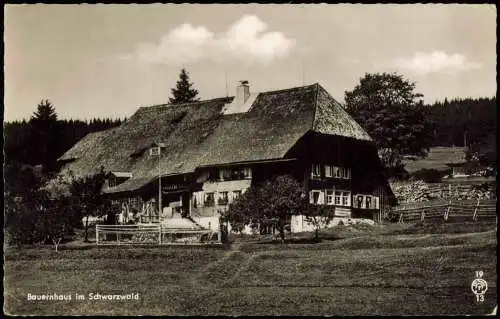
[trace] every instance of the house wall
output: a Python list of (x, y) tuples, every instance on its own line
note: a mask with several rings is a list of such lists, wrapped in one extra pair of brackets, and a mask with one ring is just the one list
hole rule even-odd
[[(168, 185), (178, 184), (186, 188), (180, 204), (194, 218), (217, 224), (221, 212), (227, 209), (229, 204), (234, 200), (233, 192), (238, 190), (242, 193), (252, 186), (256, 186), (278, 175), (288, 174), (300, 181), (310, 196), (312, 191), (319, 191), (321, 199), (317, 204), (335, 206), (335, 218), (370, 218), (379, 221), (383, 211), (388, 205), (387, 197), (384, 191), (380, 162), (375, 148), (372, 144), (355, 140), (314, 133), (307, 133), (285, 156), (290, 161), (281, 161), (233, 165), (227, 165), (223, 167), (212, 167), (200, 169), (186, 181), (186, 176), (162, 182), (163, 188), (173, 191), (179, 188), (169, 189)], [(327, 191), (332, 191), (335, 198), (336, 192), (342, 191), (342, 197), (348, 197), (347, 203), (327, 203)], [(339, 169), (347, 169), (350, 176), (335, 176), (332, 169), (331, 174), (327, 174), (326, 165)], [(221, 172), (229, 170), (246, 169), (251, 173), (224, 176)], [(214, 204), (210, 206), (204, 205), (206, 193), (213, 193)], [(218, 199), (221, 192), (227, 192), (227, 203), (219, 204)], [(312, 174), (314, 164), (319, 164), (321, 168), (319, 176)], [(362, 204), (358, 207), (358, 196), (362, 197)], [(165, 197), (163, 201), (164, 206), (170, 206)], [(156, 192), (153, 184), (150, 193)], [(174, 217), (169, 209), (167, 215)]]
[[(227, 209), (229, 204), (234, 200), (234, 191), (238, 191), (245, 192), (251, 185), (251, 179), (245, 179), (243, 180), (221, 181), (216, 182), (212, 181), (206, 181), (202, 186), (201, 190), (193, 192), (190, 207), (191, 215), (197, 217), (202, 217), (219, 216), (219, 211)], [(204, 202), (206, 193), (214, 193), (214, 202), (213, 206), (205, 206)], [(224, 205), (219, 205), (218, 200), (220, 192), (228, 192), (228, 203)], [(194, 202), (196, 199), (196, 208)]]
[[(314, 133), (308, 133), (290, 150), (288, 156), (298, 157), (303, 175), (302, 182), (310, 197), (314, 192), (320, 192), (320, 204), (336, 206), (335, 216), (344, 218), (368, 218), (376, 220), (380, 220), (379, 216), (383, 206), (387, 204), (384, 200), (382, 190), (383, 179), (381, 165), (375, 146), (369, 143), (341, 137)], [(334, 197), (336, 191), (349, 192), (349, 202), (347, 206), (327, 203), (326, 196), (327, 190), (333, 191)], [(331, 166), (349, 169), (349, 178), (337, 178), (327, 173), (326, 166)], [(320, 176), (313, 175), (313, 167), (316, 164), (320, 166)], [(358, 198), (363, 200), (358, 208)]]

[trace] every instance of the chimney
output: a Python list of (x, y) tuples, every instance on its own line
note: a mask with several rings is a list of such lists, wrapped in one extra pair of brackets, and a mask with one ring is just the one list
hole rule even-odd
[(242, 81), (239, 82), (241, 83), (237, 86), (236, 90), (236, 94), (235, 99), (238, 104), (238, 105), (242, 105), (246, 102), (250, 95), (249, 84), (248, 86), (248, 81), (244, 80)]

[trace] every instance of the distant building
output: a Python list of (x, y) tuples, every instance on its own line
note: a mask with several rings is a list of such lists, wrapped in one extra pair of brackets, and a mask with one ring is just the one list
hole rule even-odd
[[(58, 159), (63, 166), (62, 173), (72, 171), (76, 175), (92, 174), (102, 166), (110, 173), (108, 185), (103, 191), (121, 205), (127, 216), (154, 216), (149, 221), (171, 221), (183, 215), (205, 226), (218, 227), (218, 218), (231, 202), (249, 188), (277, 175), (291, 174), (307, 189), (311, 204), (335, 206), (337, 216), (352, 218), (361, 217), (380, 220), (382, 212), (394, 202), (394, 196), (386, 179), (373, 140), (319, 84), (262, 93), (251, 93), (248, 82), (244, 81), (237, 88), (236, 96), (176, 105), (162, 105), (139, 108), (135, 114), (119, 127), (89, 134)], [(158, 174), (161, 173), (162, 211), (158, 211)], [(160, 156), (151, 156), (160, 151)]]

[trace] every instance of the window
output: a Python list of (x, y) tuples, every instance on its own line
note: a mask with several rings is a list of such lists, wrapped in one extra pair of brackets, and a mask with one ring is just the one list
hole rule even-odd
[(335, 193), (335, 197), (334, 199), (335, 205), (340, 205), (341, 203), (342, 192), (336, 191)]
[(325, 168), (325, 177), (333, 177), (334, 175), (334, 166), (328, 165), (326, 165)]
[(341, 169), (340, 167), (336, 167), (335, 172), (335, 177), (337, 178), (341, 178), (342, 174), (341, 176)]
[(231, 170), (225, 169), (221, 169), (219, 174), (220, 178), (220, 180), (224, 181), (227, 180), (231, 180), (232, 178), (232, 174)]
[(379, 207), (379, 200), (378, 196), (367, 195), (363, 195), (359, 194), (360, 195), (356, 195), (356, 202), (355, 206), (356, 208), (367, 209), (378, 209)]
[(213, 206), (214, 204), (214, 193), (212, 192), (208, 192), (210, 193), (205, 193), (204, 207), (205, 206)]
[(334, 203), (334, 191), (332, 190), (326, 190), (326, 204), (329, 205), (333, 205)]
[(211, 182), (215, 182), (220, 178), (218, 172), (215, 170), (211, 171), (210, 170), (208, 180)]
[(251, 169), (249, 168), (229, 168), (227, 169), (220, 169), (219, 172), (219, 180), (223, 181), (236, 180), (251, 179)]
[(160, 147), (156, 146), (154, 146), (150, 148), (150, 154), (148, 155), (153, 156), (159, 156), (161, 151), (160, 152)]
[(334, 201), (335, 205), (340, 206), (350, 206), (351, 204), (351, 198), (350, 200), (351, 193), (347, 191), (336, 191), (335, 194)]
[(362, 195), (357, 195), (356, 198), (356, 208), (364, 208), (364, 196)]
[(312, 167), (312, 177), (315, 178), (320, 178), (321, 176), (321, 166), (318, 164), (313, 164)]
[(218, 195), (218, 205), (227, 205), (228, 203), (228, 192), (226, 191), (224, 192), (219, 192)]
[(237, 191), (233, 191), (233, 200), (239, 197), (240, 195), (241, 197), (241, 192), (242, 194), (241, 190), (235, 190)]
[(350, 206), (350, 192), (343, 192), (342, 195), (342, 206)]
[(242, 170), (244, 170), (244, 178), (247, 179), (251, 179), (251, 169), (248, 167), (246, 167)]
[(332, 176), (336, 177), (334, 178), (345, 179), (350, 179), (350, 168), (340, 167), (332, 167)]
[(370, 196), (366, 196), (366, 200), (365, 198), (366, 204), (366, 208), (369, 209), (373, 209), (372, 201), (372, 197)]
[(310, 192), (310, 203), (313, 204), (319, 204), (320, 200), (320, 191), (318, 190), (314, 190)]

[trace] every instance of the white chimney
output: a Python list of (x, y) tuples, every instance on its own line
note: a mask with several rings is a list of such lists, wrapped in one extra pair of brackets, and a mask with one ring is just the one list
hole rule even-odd
[(250, 96), (250, 93), (248, 81), (244, 80), (239, 82), (241, 83), (237, 86), (235, 100), (237, 103), (237, 105), (241, 105), (245, 104), (245, 103)]

